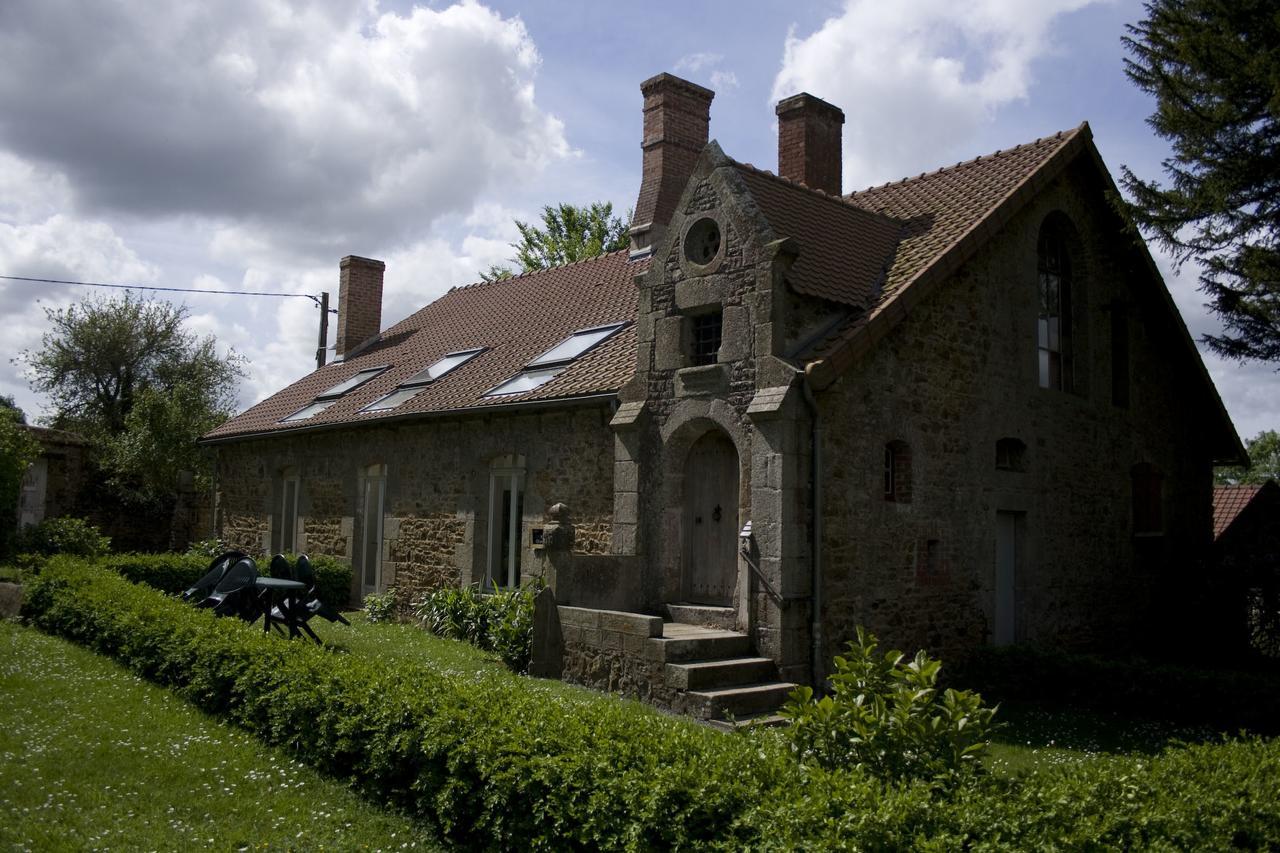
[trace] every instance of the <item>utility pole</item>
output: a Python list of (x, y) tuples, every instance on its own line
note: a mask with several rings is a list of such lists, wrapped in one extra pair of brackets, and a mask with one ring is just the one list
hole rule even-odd
[(326, 363), (327, 351), (327, 341), (329, 306), (329, 292), (322, 292), (319, 299), (320, 315), (318, 345), (316, 352), (316, 363), (317, 369), (324, 367)]

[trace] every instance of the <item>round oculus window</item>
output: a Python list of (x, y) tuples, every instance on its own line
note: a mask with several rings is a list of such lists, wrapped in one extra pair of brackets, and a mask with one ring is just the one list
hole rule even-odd
[(687, 231), (684, 243), (685, 256), (688, 261), (699, 266), (706, 266), (716, 259), (719, 253), (721, 245), (721, 233), (717, 222), (709, 217), (704, 217), (693, 224)]

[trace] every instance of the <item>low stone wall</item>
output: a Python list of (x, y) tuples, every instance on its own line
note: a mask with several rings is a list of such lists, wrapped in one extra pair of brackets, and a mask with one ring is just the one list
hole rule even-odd
[(638, 699), (653, 705), (678, 711), (679, 695), (666, 686), (664, 654), (661, 643), (654, 640), (662, 636), (663, 624), (661, 617), (633, 613), (560, 606), (558, 611), (562, 640), (562, 677), (565, 681)]

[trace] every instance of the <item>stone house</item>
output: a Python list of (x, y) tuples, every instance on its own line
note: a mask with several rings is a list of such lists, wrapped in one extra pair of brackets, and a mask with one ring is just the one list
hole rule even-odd
[(563, 677), (706, 716), (767, 710), (795, 683), (816, 683), (860, 623), (894, 646), (958, 656), (980, 645), (1031, 642), (1082, 648), (1125, 647), (1160, 638), (1206, 563), (1212, 540), (1212, 466), (1245, 458), (1238, 436), (1145, 247), (1127, 232), (1105, 197), (1114, 189), (1086, 125), (931, 173), (841, 196), (841, 110), (805, 93), (778, 103), (778, 174), (732, 160), (708, 134), (712, 91), (664, 73), (644, 82), (643, 172), (629, 250), (503, 281), (457, 288), (390, 329), (379, 328), (383, 264), (354, 256), (341, 260), (337, 360), (249, 409), (203, 439), (217, 449), (221, 535), (255, 551), (291, 549), (348, 557), (357, 574), (353, 596), (390, 586), (412, 593), (444, 584), (508, 585), (542, 575), (557, 597)]
[(1238, 650), (1248, 650), (1280, 659), (1280, 487), (1274, 479), (1264, 483), (1216, 486), (1213, 495), (1214, 521), (1214, 576), (1223, 590), (1221, 600), (1228, 606), (1222, 618), (1222, 633), (1234, 640)]
[(25, 429), (40, 445), (40, 453), (25, 473), (21, 484), (16, 521), (19, 528), (38, 524), (45, 519), (78, 514), (81, 510), (88, 442), (82, 437), (69, 431), (25, 425)]

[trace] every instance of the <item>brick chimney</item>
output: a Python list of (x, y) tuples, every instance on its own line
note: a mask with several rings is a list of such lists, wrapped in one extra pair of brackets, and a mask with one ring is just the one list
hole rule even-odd
[(338, 314), (335, 355), (340, 358), (380, 332), (383, 286), (384, 262), (357, 256), (346, 256), (340, 260), (340, 280)]
[(641, 187), (634, 212), (631, 239), (632, 251), (639, 251), (656, 244), (671, 219), (680, 196), (692, 173), (697, 158), (709, 140), (709, 110), (715, 92), (667, 73), (662, 73), (643, 82), (640, 87), (643, 97), (643, 163)]
[(779, 136), (778, 155), (778, 174), (833, 195), (841, 195), (842, 143), (842, 126), (845, 120), (844, 114), (839, 108), (807, 93), (801, 93), (782, 100), (776, 106)]

